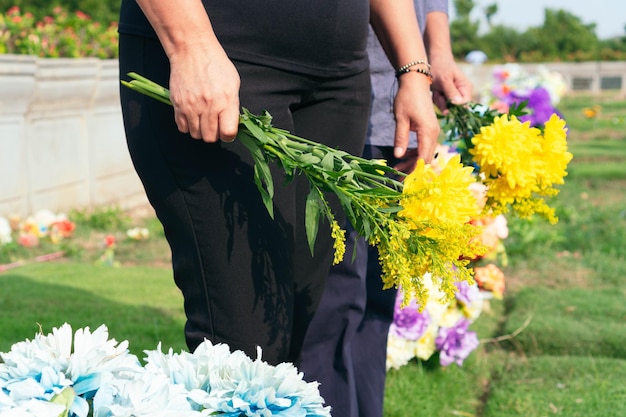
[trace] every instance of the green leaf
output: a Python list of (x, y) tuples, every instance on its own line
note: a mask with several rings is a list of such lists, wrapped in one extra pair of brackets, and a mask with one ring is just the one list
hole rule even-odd
[(320, 158), (310, 153), (304, 153), (298, 156), (298, 161), (306, 165), (315, 165), (319, 163), (320, 163)]
[(65, 406), (65, 410), (58, 417), (68, 417), (70, 408), (73, 403), (76, 396), (74, 389), (70, 387), (67, 387), (59, 393), (53, 396), (50, 402), (58, 404)]
[(274, 219), (273, 202), (273, 187), (272, 190), (272, 195), (267, 191), (263, 185), (263, 181), (261, 177), (261, 170), (258, 164), (255, 164), (254, 171), (254, 181), (260, 194), (261, 194), (262, 200), (271, 218)]
[(329, 171), (333, 171), (334, 169), (334, 156), (332, 153), (328, 152), (324, 156), (321, 161), (321, 165), (323, 169)]
[(261, 195), (263, 202), (271, 217), (274, 218), (273, 207), (273, 203), (274, 187), (273, 180), (269, 166), (262, 148), (247, 132), (240, 131), (237, 137), (241, 142), (249, 150), (254, 161), (254, 181)]
[(372, 231), (370, 222), (368, 217), (366, 216), (362, 216), (360, 217), (362, 230), (361, 230), (363, 237), (364, 235), (367, 239), (371, 235)]
[(319, 191), (316, 188), (312, 187), (306, 199), (305, 214), (305, 229), (310, 250), (312, 255), (314, 254), (314, 247), (316, 238), (319, 228), (319, 222), (321, 215), (321, 211)]
[(255, 138), (260, 142), (264, 144), (268, 142), (268, 139), (266, 134), (252, 119), (248, 118), (242, 118), (241, 121), (251, 135)]
[(399, 212), (404, 208), (401, 206), (393, 206), (391, 207), (380, 207), (379, 206), (378, 211), (382, 213), (394, 214)]
[(347, 183), (349, 183), (353, 181), (354, 180), (354, 176), (355, 174), (353, 170), (347, 170), (343, 172), (340, 178), (340, 181)]

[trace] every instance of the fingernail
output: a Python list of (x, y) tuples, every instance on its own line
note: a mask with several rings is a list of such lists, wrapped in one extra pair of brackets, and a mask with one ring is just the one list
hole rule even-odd
[(394, 156), (399, 157), (403, 156), (404, 154), (404, 148), (402, 147), (395, 147), (394, 150)]

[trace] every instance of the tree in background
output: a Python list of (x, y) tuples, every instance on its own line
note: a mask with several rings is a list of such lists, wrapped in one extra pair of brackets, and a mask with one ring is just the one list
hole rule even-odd
[(598, 59), (599, 45), (599, 40), (595, 32), (596, 24), (584, 24), (580, 18), (564, 10), (558, 10), (546, 9), (543, 26), (529, 29), (524, 37), (530, 46), (530, 51), (522, 53), (519, 58), (523, 61), (534, 60), (541, 58), (553, 61), (585, 61)]
[(470, 15), (475, 5), (474, 0), (454, 0), (454, 6), (456, 13), (456, 18), (450, 22), (450, 30), (452, 42), (452, 49), (455, 57), (463, 59), (470, 51), (479, 49), (479, 34), (480, 22), (476, 20), (472, 20)]
[(596, 24), (584, 24), (580, 18), (565, 10), (544, 9), (544, 21), (541, 26), (531, 27), (522, 33), (509, 26), (492, 24), (492, 19), (498, 12), (497, 4), (488, 5), (483, 11), (488, 27), (486, 32), (480, 34), (480, 20), (472, 20), (470, 16), (475, 6), (474, 0), (454, 0), (456, 16), (450, 25), (453, 51), (456, 59), (463, 60), (469, 51), (479, 49), (486, 53), (490, 62), (536, 62), (569, 61), (626, 60), (626, 36), (605, 40), (599, 40), (596, 34)]
[(485, 15), (487, 23), (491, 29), (492, 25), (492, 17), (496, 15), (498, 11), (498, 7), (497, 3), (495, 3), (488, 5), (485, 9)]
[(527, 43), (528, 39), (525, 35), (510, 27), (502, 25), (496, 25), (491, 27), (489, 31), (480, 38), (480, 49), (487, 54), (490, 59), (500, 60), (506, 62), (513, 62), (517, 61), (521, 53), (528, 49)]

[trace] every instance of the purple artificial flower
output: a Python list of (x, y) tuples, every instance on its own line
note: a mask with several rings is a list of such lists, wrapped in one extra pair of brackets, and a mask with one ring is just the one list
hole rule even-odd
[(468, 306), (477, 299), (481, 297), (480, 291), (476, 285), (472, 286), (466, 281), (454, 282), (457, 289), (455, 294), (455, 298), (461, 303), (466, 306)]
[(438, 335), (435, 341), (436, 347), (440, 352), (440, 365), (447, 366), (454, 362), (459, 366), (462, 366), (464, 360), (479, 344), (477, 336), (475, 332), (467, 331), (471, 321), (462, 318), (455, 326), (448, 328), (440, 328)]
[(512, 102), (517, 103), (527, 100), (527, 107), (530, 111), (530, 113), (519, 118), (522, 122), (530, 121), (530, 125), (534, 127), (541, 127), (548, 121), (553, 114), (561, 115), (556, 108), (552, 106), (549, 92), (544, 87), (537, 87), (531, 91), (529, 95), (512, 95)]
[(399, 290), (395, 306), (394, 315), (394, 319), (391, 325), (390, 329), (395, 335), (408, 340), (419, 340), (425, 332), (431, 321), (429, 314), (425, 311), (419, 313), (419, 307), (413, 299), (410, 304), (403, 308), (401, 307), (402, 297), (401, 293)]

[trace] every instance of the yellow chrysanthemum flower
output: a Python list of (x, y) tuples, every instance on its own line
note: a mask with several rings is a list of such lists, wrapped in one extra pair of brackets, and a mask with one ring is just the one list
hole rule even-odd
[(556, 115), (552, 116), (545, 126), (544, 134), (538, 129), (530, 127), (529, 122), (522, 123), (514, 116), (503, 115), (495, 118), (493, 124), (483, 128), (472, 140), (474, 147), (469, 151), (485, 176), (484, 182), (487, 187), (487, 205), (495, 214), (507, 212), (511, 207), (522, 219), (536, 214), (541, 215), (553, 223), (557, 221), (554, 211), (541, 197), (556, 195), (559, 191), (553, 188), (553, 184), (563, 184), (563, 176), (567, 175), (566, 168), (573, 155), (567, 151), (565, 122)]
[(567, 133), (566, 122), (554, 113), (546, 123), (545, 127), (543, 141), (541, 141), (541, 152), (540, 157), (542, 162), (542, 168), (539, 179), (541, 184), (548, 187), (554, 184), (564, 184), (564, 178), (567, 174), (566, 169), (573, 156), (567, 149), (566, 137)]
[(536, 182), (536, 174), (540, 167), (535, 156), (541, 149), (540, 141), (541, 131), (530, 126), (530, 122), (523, 123), (513, 115), (510, 120), (506, 114), (495, 118), (493, 124), (482, 128), (479, 133), (472, 138), (473, 147), (469, 152), (480, 167), (480, 171), (488, 178), (496, 178), (504, 176), (507, 182), (511, 188), (520, 187), (529, 187)]
[(404, 183), (403, 195), (400, 203), (404, 210), (399, 211), (399, 216), (417, 223), (427, 221), (435, 223), (444, 223), (448, 222), (465, 223), (478, 214), (479, 208), (475, 197), (469, 186), (477, 181), (473, 173), (473, 168), (463, 166), (460, 161), (460, 155), (456, 155), (446, 162), (438, 175), (431, 166), (419, 160), (413, 172), (405, 178)]

